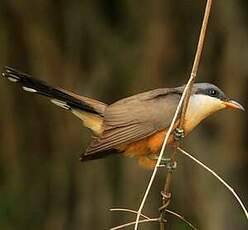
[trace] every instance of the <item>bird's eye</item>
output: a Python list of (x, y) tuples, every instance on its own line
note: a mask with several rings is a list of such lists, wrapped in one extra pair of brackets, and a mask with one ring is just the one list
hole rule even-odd
[(217, 90), (213, 89), (209, 89), (208, 91), (208, 95), (214, 97), (216, 97), (218, 93)]

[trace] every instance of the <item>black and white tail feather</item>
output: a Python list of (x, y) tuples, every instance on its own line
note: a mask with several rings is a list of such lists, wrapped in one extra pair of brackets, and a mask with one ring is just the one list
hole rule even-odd
[[(49, 97), (51, 102), (58, 106), (70, 111), (84, 122), (84, 126), (92, 130), (95, 136), (99, 136), (103, 131), (103, 120), (104, 112), (107, 106), (106, 104), (96, 100), (87, 97), (81, 96), (76, 94), (57, 87), (53, 87), (42, 81), (36, 79), (26, 74), (9, 67), (5, 67), (5, 71), (1, 75), (10, 81), (17, 83), (21, 85), (22, 89), (28, 92), (43, 95)], [(100, 153), (98, 154), (82, 154), (80, 160), (84, 161), (89, 160), (93, 160), (99, 158), (104, 154)]]
[[(71, 109), (75, 108), (91, 113), (95, 114), (102, 115), (106, 105), (104, 103), (88, 98), (80, 96), (62, 89), (49, 86), (47, 83), (36, 79), (26, 74), (9, 67), (5, 67), (5, 72), (2, 73), (2, 76), (7, 78), (9, 81), (19, 83), (25, 91), (29, 92), (34, 93), (40, 94), (51, 98), (51, 102), (65, 109)], [(92, 101), (97, 102), (98, 105), (92, 105)]]

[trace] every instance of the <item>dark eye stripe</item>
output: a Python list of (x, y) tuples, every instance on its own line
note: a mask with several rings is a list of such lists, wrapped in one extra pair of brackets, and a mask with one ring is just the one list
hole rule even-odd
[(222, 100), (229, 100), (229, 99), (224, 93), (224, 92), (214, 85), (213, 84), (203, 83), (196, 83), (195, 88), (196, 86), (195, 93), (196, 94), (200, 94), (205, 95), (216, 98)]

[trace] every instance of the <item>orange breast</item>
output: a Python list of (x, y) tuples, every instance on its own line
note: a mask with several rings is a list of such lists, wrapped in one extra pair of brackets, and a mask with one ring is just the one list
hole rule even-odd
[[(124, 154), (131, 156), (157, 154), (161, 147), (163, 143), (167, 130), (162, 130), (148, 137), (138, 141), (131, 143), (127, 145), (123, 148)], [(168, 144), (171, 144), (173, 141), (173, 137), (171, 134), (168, 141)]]
[[(160, 149), (163, 143), (164, 138), (167, 132), (167, 129), (158, 132), (148, 137), (138, 141), (134, 142), (122, 147), (121, 149), (126, 156), (132, 157), (134, 156), (139, 158), (139, 163), (143, 166), (147, 168), (152, 168), (156, 165), (156, 160), (152, 159), (156, 156)], [(168, 141), (168, 144), (171, 144), (173, 141), (173, 137), (171, 134)]]

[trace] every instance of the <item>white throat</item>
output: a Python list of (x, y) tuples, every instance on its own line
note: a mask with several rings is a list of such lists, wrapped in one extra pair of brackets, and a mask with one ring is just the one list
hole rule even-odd
[(221, 100), (216, 98), (205, 95), (199, 94), (195, 94), (190, 97), (190, 98), (188, 107), (185, 118), (185, 122), (184, 127), (186, 134), (188, 133), (204, 119), (213, 113), (225, 108), (225, 106)]

